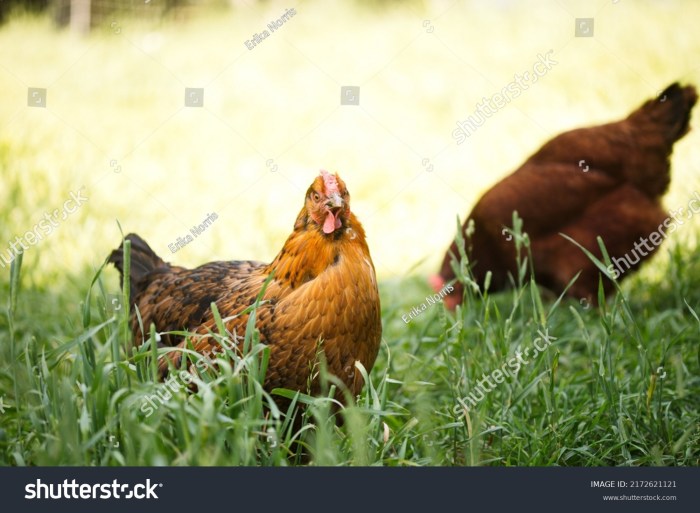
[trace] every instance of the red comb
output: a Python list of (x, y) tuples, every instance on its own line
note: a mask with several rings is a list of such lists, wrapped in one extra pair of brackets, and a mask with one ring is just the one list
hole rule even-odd
[(326, 191), (326, 195), (327, 194), (339, 193), (338, 183), (336, 177), (324, 170), (321, 170), (320, 174), (323, 178)]

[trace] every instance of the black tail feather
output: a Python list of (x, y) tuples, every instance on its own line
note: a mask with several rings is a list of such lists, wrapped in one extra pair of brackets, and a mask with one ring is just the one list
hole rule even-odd
[(697, 100), (697, 92), (693, 86), (682, 86), (677, 82), (670, 85), (655, 98), (646, 102), (642, 108), (638, 111), (649, 117), (652, 121), (663, 129), (665, 138), (670, 146), (686, 134), (689, 130), (691, 111)]
[[(131, 241), (130, 266), (130, 302), (133, 302), (133, 298), (137, 297), (141, 291), (148, 283), (147, 277), (153, 271), (157, 269), (167, 268), (170, 266), (162, 260), (141, 237), (133, 233), (126, 236), (125, 239)], [(114, 264), (123, 280), (124, 266), (124, 243), (112, 252), (108, 259), (108, 261)]]

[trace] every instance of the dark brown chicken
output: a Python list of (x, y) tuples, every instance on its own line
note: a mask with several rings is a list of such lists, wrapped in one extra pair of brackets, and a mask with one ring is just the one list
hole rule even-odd
[[(695, 88), (674, 83), (654, 99), (649, 100), (626, 118), (617, 122), (565, 132), (550, 140), (518, 169), (486, 192), (470, 213), (463, 227), (466, 246), (475, 279), (483, 285), (487, 270), (492, 272), (491, 291), (502, 289), (509, 283), (508, 274), (516, 276), (515, 244), (505, 228), (512, 226), (513, 210), (523, 219), (523, 229), (530, 237), (533, 265), (537, 282), (557, 293), (561, 293), (580, 270), (580, 276), (567, 292), (572, 297), (593, 300), (597, 297), (599, 270), (580, 249), (559, 234), (565, 233), (599, 258), (601, 254), (595, 237), (601, 236), (611, 257), (621, 263), (612, 276), (626, 277), (654, 252), (656, 245), (646, 243), (638, 253), (634, 245), (655, 232), (665, 233), (669, 217), (660, 202), (670, 183), (670, 157), (674, 143), (688, 132), (691, 110), (697, 99)], [(440, 274), (430, 279), (432, 286), (439, 291), (456, 276), (451, 266), (453, 255), (459, 255), (455, 241), (445, 255)], [(463, 290), (462, 283), (455, 283), (453, 292), (444, 299), (451, 309), (462, 300)], [(468, 237), (466, 230), (470, 218), (474, 223), (474, 233)], [(603, 279), (606, 294), (613, 290), (612, 281)]]
[[(130, 283), (132, 304), (140, 313), (145, 331), (153, 323), (159, 332), (185, 330), (201, 334), (217, 331), (209, 304), (215, 302), (229, 332), (242, 341), (249, 315), (241, 313), (253, 304), (265, 281), (274, 272), (256, 314), (256, 325), (260, 333), (260, 341), (270, 347), (270, 358), (265, 384), (267, 390), (280, 387), (307, 392), (310, 374), (318, 357), (319, 347), (323, 352), (330, 372), (342, 380), (352, 394), (359, 394), (364, 380), (354, 363), (359, 362), (370, 371), (377, 355), (381, 336), (380, 304), (374, 268), (361, 224), (350, 210), (350, 197), (344, 182), (336, 175), (322, 171), (309, 188), (292, 233), (271, 264), (252, 261), (222, 261), (209, 263), (191, 270), (164, 263), (138, 235), (127, 235), (132, 244)], [(195, 351), (205, 354), (215, 352), (217, 343), (211, 336), (194, 339)], [(161, 338), (163, 345), (182, 348), (185, 344), (181, 337), (165, 333)], [(135, 312), (131, 319), (136, 344), (141, 344), (144, 339)], [(123, 273), (123, 245), (108, 258)], [(169, 359), (177, 366), (181, 358), (180, 351), (170, 353)], [(167, 372), (167, 359), (162, 359), (160, 371)], [(318, 383), (313, 381), (311, 393), (318, 393)]]

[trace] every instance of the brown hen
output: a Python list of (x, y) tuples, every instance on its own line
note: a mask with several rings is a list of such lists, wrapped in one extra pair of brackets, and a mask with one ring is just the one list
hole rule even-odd
[[(474, 277), (482, 286), (488, 270), (492, 272), (491, 291), (508, 286), (509, 274), (517, 276), (515, 246), (505, 229), (512, 226), (512, 215), (515, 210), (523, 220), (523, 230), (529, 235), (536, 281), (557, 293), (562, 293), (577, 273), (582, 273), (567, 292), (570, 296), (596, 301), (600, 271), (580, 249), (559, 234), (566, 234), (598, 257), (602, 256), (595, 237), (601, 236), (611, 257), (621, 263), (620, 280), (630, 274), (657, 248), (648, 244), (635, 258), (626, 257), (642, 239), (657, 231), (663, 235), (668, 215), (659, 202), (670, 182), (670, 157), (674, 143), (689, 131), (690, 112), (697, 99), (695, 88), (674, 83), (654, 99), (649, 100), (626, 118), (617, 122), (565, 132), (550, 140), (518, 169), (485, 193), (470, 213), (462, 229)], [(454, 256), (459, 255), (456, 240), (445, 254), (439, 275), (431, 278), (432, 287), (439, 290), (456, 277), (451, 264)], [(458, 282), (444, 301), (452, 309), (461, 301), (464, 286)], [(606, 294), (613, 290), (613, 283), (607, 279), (603, 281)], [(475, 224), (473, 234), (467, 235), (469, 219)]]
[[(256, 326), (260, 333), (260, 341), (270, 347), (270, 359), (264, 385), (268, 391), (280, 387), (318, 394), (319, 382), (309, 379), (320, 348), (323, 352), (329, 371), (340, 379), (355, 396), (362, 390), (363, 378), (354, 363), (359, 362), (370, 372), (377, 356), (381, 335), (380, 304), (374, 268), (362, 226), (350, 209), (350, 197), (344, 182), (338, 176), (322, 171), (309, 188), (292, 233), (275, 259), (269, 264), (253, 261), (221, 261), (208, 263), (194, 269), (173, 266), (165, 262), (136, 234), (126, 236), (132, 243), (130, 283), (132, 308), (138, 309), (146, 331), (153, 322), (165, 346), (186, 347), (183, 338), (166, 332), (182, 330), (203, 334), (217, 331), (210, 305), (215, 302), (229, 332), (242, 341), (249, 315), (244, 311), (253, 305), (267, 278), (273, 274), (256, 313)], [(202, 354), (216, 353), (218, 343), (211, 337), (196, 337), (193, 342), (196, 351)], [(136, 344), (141, 344), (144, 340), (135, 311), (130, 320)], [(123, 273), (123, 244), (108, 258)], [(168, 359), (177, 366), (181, 358), (180, 351), (169, 353)], [(169, 360), (161, 359), (161, 372), (167, 372)]]

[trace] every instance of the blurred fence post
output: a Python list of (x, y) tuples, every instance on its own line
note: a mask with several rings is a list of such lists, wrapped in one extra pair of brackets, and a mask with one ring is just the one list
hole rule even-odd
[(89, 33), (91, 21), (91, 0), (70, 0), (70, 27), (71, 31), (83, 34)]

